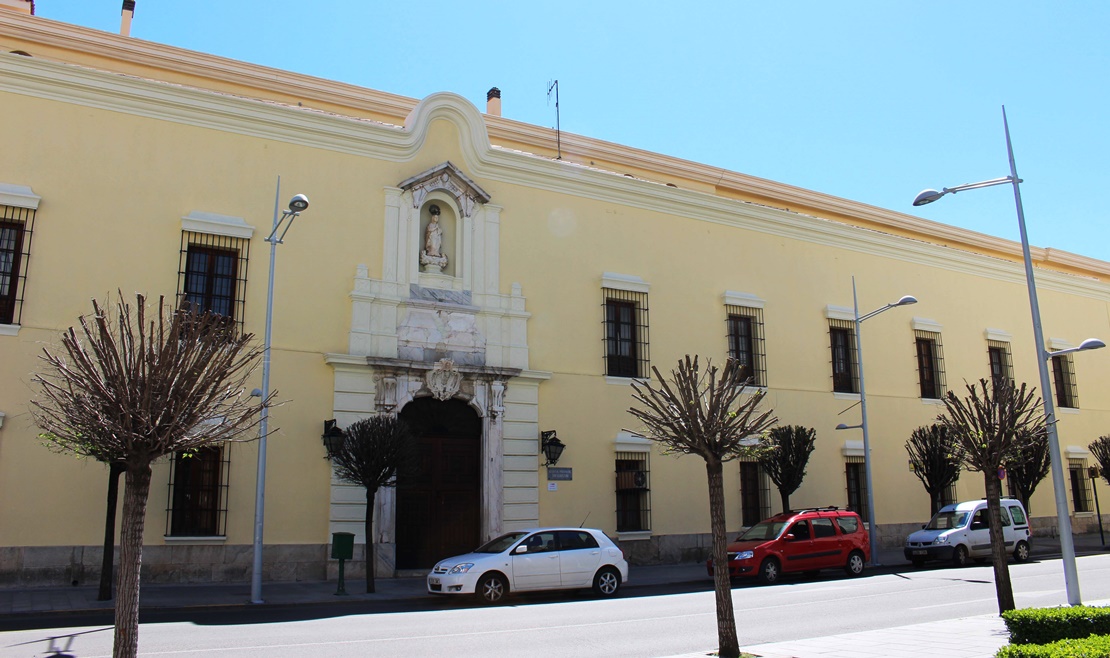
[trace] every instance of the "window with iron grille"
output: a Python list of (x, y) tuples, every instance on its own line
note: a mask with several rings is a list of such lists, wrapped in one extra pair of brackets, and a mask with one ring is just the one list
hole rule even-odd
[(643, 378), (649, 377), (648, 329), (648, 306), (646, 293), (604, 288), (604, 308), (606, 375), (616, 377)]
[(1090, 480), (1088, 476), (1087, 464), (1085, 459), (1069, 459), (1069, 474), (1074, 513), (1091, 512), (1091, 502)]
[(866, 523), (869, 519), (868, 506), (868, 493), (866, 480), (865, 461), (863, 457), (846, 456), (846, 483), (848, 503), (848, 509), (857, 513)]
[(617, 532), (651, 531), (650, 506), (650, 474), (648, 460), (649, 453), (637, 452), (617, 452), (615, 464)]
[(167, 511), (167, 536), (192, 537), (225, 536), (230, 450), (220, 446), (212, 446), (198, 449), (189, 453), (175, 452), (169, 484), (169, 507)]
[(0, 205), (0, 324), (20, 324), (25, 290), (27, 269), (30, 255), (31, 238), (35, 213), (35, 209)]
[(1073, 363), (1071, 354), (1052, 356), (1053, 381), (1057, 405), (1066, 408), (1079, 408), (1078, 397)]
[(241, 332), (243, 328), (244, 297), (249, 253), (249, 239), (188, 231), (183, 231), (179, 275), (179, 289), (178, 306), (194, 305), (201, 311), (211, 311), (234, 321)]
[(1013, 381), (1012, 363), (1009, 343), (1000, 341), (988, 340), (988, 355), (992, 382), (998, 383)]
[(943, 353), (940, 334), (921, 330), (915, 330), (915, 339), (920, 393), (922, 398), (931, 399), (940, 399), (943, 395), (945, 388), (945, 379)]
[(770, 507), (770, 483), (769, 478), (762, 470), (757, 460), (745, 460), (739, 462), (740, 474), (740, 485), (742, 520), (742, 525), (748, 527), (756, 524), (760, 521), (771, 516)]
[(729, 357), (737, 360), (745, 374), (745, 379), (750, 378), (753, 386), (767, 387), (763, 335), (762, 309), (730, 305), (726, 305)]
[(943, 490), (941, 491), (939, 503), (941, 507), (958, 502), (956, 492), (956, 484), (952, 483)]
[(854, 323), (852, 321), (829, 319), (829, 331), (832, 365), (833, 388), (834, 392), (851, 393), (859, 393)]

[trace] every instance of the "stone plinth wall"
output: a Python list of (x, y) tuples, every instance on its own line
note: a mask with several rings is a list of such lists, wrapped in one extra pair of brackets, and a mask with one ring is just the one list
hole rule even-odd
[[(627, 540), (617, 540), (617, 544), (624, 553), (626, 559), (631, 565), (638, 566), (703, 562), (708, 558), (711, 551), (712, 539), (709, 533), (697, 534), (671, 535), (653, 536), (645, 539)], [(739, 534), (739, 531), (728, 531), (727, 536), (730, 540)]]

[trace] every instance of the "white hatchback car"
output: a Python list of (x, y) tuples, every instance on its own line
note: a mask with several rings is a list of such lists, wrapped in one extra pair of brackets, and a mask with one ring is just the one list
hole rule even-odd
[(601, 530), (581, 528), (538, 528), (507, 533), (492, 540), (470, 553), (441, 560), (427, 576), (427, 589), (430, 594), (461, 595), (476, 594), (481, 601), (491, 604), (500, 602), (509, 592), (586, 588), (590, 586), (599, 597), (614, 597), (628, 577), (628, 564), (619, 548)]
[[(904, 546), (904, 556), (918, 568), (930, 560), (939, 560), (949, 562), (956, 566), (965, 566), (970, 558), (980, 561), (991, 558), (990, 533), (987, 520), (987, 500), (977, 500), (948, 505), (940, 509), (923, 529), (910, 534)], [(1004, 497), (1000, 503), (1005, 548), (1010, 551), (1017, 562), (1026, 562), (1030, 556), (1030, 529), (1027, 515), (1020, 501)]]

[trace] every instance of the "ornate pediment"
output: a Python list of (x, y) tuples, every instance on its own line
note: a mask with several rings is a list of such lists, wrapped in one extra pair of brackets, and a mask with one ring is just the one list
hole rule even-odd
[(412, 193), (414, 208), (419, 208), (429, 193), (440, 189), (454, 197), (464, 217), (470, 217), (477, 205), (487, 203), (491, 197), (452, 163), (448, 161), (402, 182), (397, 187)]

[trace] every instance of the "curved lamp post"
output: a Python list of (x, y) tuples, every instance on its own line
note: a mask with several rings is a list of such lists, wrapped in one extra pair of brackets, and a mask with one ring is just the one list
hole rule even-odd
[[(269, 398), (269, 381), (271, 354), (271, 344), (276, 246), (283, 243), (283, 239), (294, 221), (309, 205), (308, 198), (302, 194), (295, 195), (289, 202), (286, 210), (280, 210), (280, 176), (278, 178), (272, 231), (265, 241), (270, 243), (269, 279), (264, 340), (262, 383), (261, 398), (264, 404)], [(257, 469), (256, 500), (254, 525), (251, 603), (263, 603), (262, 594), (262, 560), (264, 517), (264, 500), (266, 465), (266, 455), (268, 428), (268, 407), (263, 406), (260, 416), (260, 432)], [(274, 237), (284, 225), (280, 236)]]
[(1078, 347), (1051, 352), (1045, 349), (1040, 313), (1019, 185), (1023, 181), (1018, 177), (1005, 110), (1003, 105), (1004, 128), (1011, 174), (1009, 176), (937, 190), (927, 189), (918, 194), (913, 202), (913, 206), (921, 206), (934, 202), (946, 195), (968, 190), (1012, 183), (1014, 193), (1033, 328), (1046, 426), (1058, 526), (1064, 568), (1067, 597), (1070, 605), (1080, 605), (1081, 601), (1070, 517), (1067, 505), (1067, 495), (1057, 432), (1048, 362), (1052, 357), (1080, 351), (1105, 347), (1104, 343), (1097, 339), (1087, 339)]
[(853, 277), (854, 326), (856, 346), (857, 366), (860, 388), (861, 424), (852, 426), (841, 424), (836, 426), (835, 430), (862, 429), (866, 488), (867, 488), (867, 498), (870, 551), (872, 566), (878, 565), (877, 538), (877, 530), (872, 479), (871, 453), (870, 449), (862, 347), (860, 326), (863, 321), (896, 307), (914, 304), (919, 300), (910, 295), (903, 296), (897, 302), (889, 303), (862, 316), (859, 312), (858, 299), (856, 291), (855, 278)]

